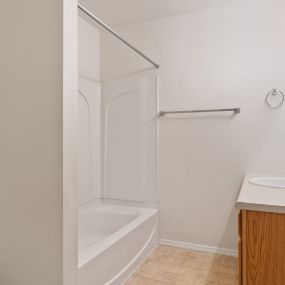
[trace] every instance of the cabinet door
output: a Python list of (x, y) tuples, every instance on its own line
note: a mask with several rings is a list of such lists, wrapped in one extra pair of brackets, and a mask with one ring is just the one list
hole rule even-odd
[(242, 252), (243, 268), (246, 268), (246, 272), (242, 272), (244, 280), (243, 285), (285, 285), (285, 214), (270, 213), (251, 211), (246, 211), (242, 221), (243, 225), (242, 234)]

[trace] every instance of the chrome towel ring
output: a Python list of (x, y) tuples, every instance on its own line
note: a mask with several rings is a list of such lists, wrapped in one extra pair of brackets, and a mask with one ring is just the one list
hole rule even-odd
[(274, 89), (267, 93), (266, 97), (266, 101), (267, 105), (271, 108), (276, 109), (282, 106), (284, 102), (285, 98), (285, 96), (283, 92), (281, 91), (276, 90), (278, 89)]

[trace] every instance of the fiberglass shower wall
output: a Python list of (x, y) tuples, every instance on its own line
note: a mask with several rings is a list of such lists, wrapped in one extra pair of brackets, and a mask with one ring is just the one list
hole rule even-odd
[(145, 202), (156, 202), (157, 165), (157, 72), (151, 65), (128, 47), (108, 33), (103, 33), (101, 37), (101, 73), (102, 79), (101, 83), (102, 115), (102, 137), (103, 155), (102, 159), (103, 169), (103, 197), (109, 199)]
[(79, 17), (79, 129), (80, 133), (79, 146), (79, 199), (80, 204), (100, 199), (107, 199), (138, 202), (156, 202), (157, 152), (157, 72), (151, 65), (119, 40), (89, 20), (84, 17)]
[(104, 188), (104, 198), (124, 200), (152, 202), (156, 200), (156, 119), (156, 78), (153, 72), (145, 72), (128, 76), (117, 79), (102, 82), (102, 113), (104, 117), (102, 119), (103, 126), (104, 154), (104, 178), (103, 182)]
[(101, 105), (100, 82), (100, 31), (87, 19), (83, 17), (79, 17), (78, 22), (78, 68), (79, 72), (78, 77), (79, 132), (79, 204), (81, 204), (101, 198), (102, 192), (101, 153)]

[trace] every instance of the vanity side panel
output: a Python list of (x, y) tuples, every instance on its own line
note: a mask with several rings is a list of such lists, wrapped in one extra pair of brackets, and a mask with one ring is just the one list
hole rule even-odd
[(245, 219), (245, 230), (243, 233), (243, 238), (246, 242), (243, 246), (243, 263), (244, 261), (243, 268), (247, 267), (245, 273), (243, 269), (243, 278), (245, 281), (242, 285), (280, 285), (285, 284), (285, 214), (270, 213), (251, 211), (247, 211), (243, 216)]
[(247, 223), (247, 217), (246, 219), (247, 212), (246, 210), (242, 210), (241, 213), (241, 254), (239, 262), (241, 267), (241, 273), (240, 284), (238, 285), (245, 285), (247, 284), (246, 280), (246, 276), (247, 272), (246, 270), (247, 268), (246, 263), (246, 259), (247, 253), (246, 255), (247, 247), (247, 242), (246, 238), (247, 234), (247, 226), (246, 221)]
[(238, 240), (238, 273), (237, 271), (238, 277), (238, 285), (242, 285), (242, 211), (240, 211), (238, 217), (238, 235), (239, 233)]

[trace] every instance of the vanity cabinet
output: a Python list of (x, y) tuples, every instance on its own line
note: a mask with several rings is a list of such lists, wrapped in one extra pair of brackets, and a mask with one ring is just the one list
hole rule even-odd
[(274, 213), (257, 211), (241, 210), (239, 216), (239, 243), (238, 247), (239, 255), (238, 269), (239, 273), (239, 285), (285, 285), (285, 214)]

